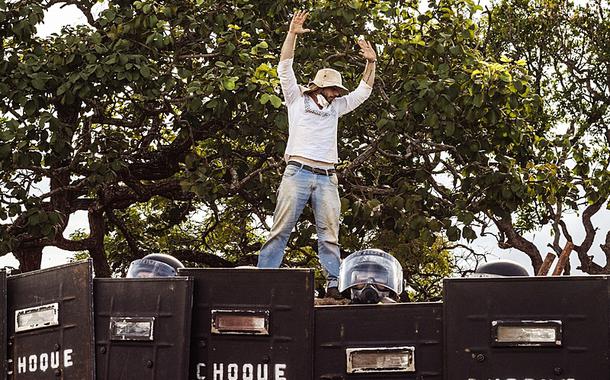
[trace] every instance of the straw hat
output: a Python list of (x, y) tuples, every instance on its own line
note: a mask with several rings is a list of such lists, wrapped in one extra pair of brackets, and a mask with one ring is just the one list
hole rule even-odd
[(323, 68), (318, 71), (313, 81), (309, 82), (309, 87), (307, 91), (313, 91), (318, 88), (335, 87), (341, 90), (342, 95), (346, 95), (350, 91), (342, 85), (342, 78), (340, 73), (336, 70), (328, 68)]

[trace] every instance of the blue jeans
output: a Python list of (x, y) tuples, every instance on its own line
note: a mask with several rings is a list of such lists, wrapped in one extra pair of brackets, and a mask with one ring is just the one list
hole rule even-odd
[(273, 219), (273, 225), (267, 240), (261, 248), (257, 267), (262, 268), (278, 268), (281, 264), (289, 237), (305, 206), (310, 198), (315, 219), (318, 239), (318, 251), (319, 259), (327, 277), (327, 287), (337, 286), (337, 279), (339, 274), (340, 254), (338, 239), (339, 232), (340, 202), (338, 191), (338, 180), (336, 174), (329, 176), (316, 174), (293, 165), (288, 165), (284, 172), (278, 192), (278, 197)]

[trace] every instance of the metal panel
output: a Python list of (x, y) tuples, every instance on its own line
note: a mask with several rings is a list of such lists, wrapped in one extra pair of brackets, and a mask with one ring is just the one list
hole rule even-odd
[[(343, 380), (348, 379), (369, 380), (392, 379), (442, 379), (443, 360), (442, 335), (442, 305), (438, 303), (406, 303), (398, 304), (327, 306), (315, 306), (315, 343), (314, 380)], [(366, 355), (373, 351), (378, 356), (390, 355), (388, 359), (375, 361), (376, 365), (369, 365), (373, 360), (366, 357), (361, 361), (368, 364), (358, 366), (365, 369), (355, 369), (349, 359), (355, 351)]]
[[(224, 380), (308, 380), (312, 378), (313, 312), (313, 271), (302, 269), (180, 269), (179, 274), (195, 277), (195, 298), (193, 320), (190, 369), (191, 379)], [(212, 329), (220, 325), (227, 328), (223, 329)]]
[[(545, 379), (607, 379), (609, 374), (608, 353), (608, 307), (609, 284), (607, 276), (590, 276), (586, 277), (560, 277), (447, 279), (444, 283), (446, 362), (447, 380), (528, 379), (536, 380)], [(504, 331), (498, 330), (499, 325), (503, 327)]]
[(193, 281), (186, 277), (173, 277), (169, 278), (109, 279), (95, 279), (94, 284), (97, 379), (122, 380), (120, 379), (159, 380), (170, 379), (174, 380), (188, 379), (188, 369)]
[(9, 379), (74, 379), (85, 380), (94, 378), (92, 287), (92, 264), (90, 260), (8, 277), (8, 331), (10, 364), (8, 369)]
[(7, 350), (7, 276), (5, 270), (0, 270), (0, 379), (3, 380), (7, 378), (7, 357), (8, 359)]

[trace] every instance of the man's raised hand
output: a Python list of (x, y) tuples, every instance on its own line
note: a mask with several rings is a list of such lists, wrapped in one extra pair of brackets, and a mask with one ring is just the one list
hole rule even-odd
[(303, 25), (309, 14), (307, 11), (300, 11), (296, 12), (291, 21), (289, 31), (290, 33), (301, 34), (306, 33), (311, 31), (312, 30), (303, 28)]
[(359, 47), (361, 48), (360, 55), (369, 62), (375, 62), (377, 57), (375, 51), (370, 42), (367, 41), (363, 39), (359, 39), (358, 42)]

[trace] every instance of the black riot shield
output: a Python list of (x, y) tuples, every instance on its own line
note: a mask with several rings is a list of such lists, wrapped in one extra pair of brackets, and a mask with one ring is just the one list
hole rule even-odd
[(191, 350), (191, 379), (206, 380), (308, 380), (312, 379), (313, 311), (313, 271), (302, 269), (180, 269), (178, 274), (192, 276), (195, 280), (195, 290)]
[(92, 286), (92, 268), (91, 261), (84, 261), (26, 273), (8, 277), (8, 309), (9, 379), (74, 379), (85, 380), (94, 378)]
[(96, 338), (96, 372), (98, 380), (162, 380), (166, 379), (179, 380), (188, 380), (188, 371), (193, 281), (187, 277), (171, 277), (167, 278), (94, 279), (95, 330)]
[(444, 281), (444, 318), (446, 350), (446, 371), (448, 380), (528, 379), (535, 380), (588, 380), (607, 379), (609, 374), (608, 359), (608, 307), (609, 279), (604, 276), (586, 277), (549, 277), (477, 278), (449, 279)]
[(7, 366), (6, 368), (7, 360), (7, 286), (6, 273), (4, 270), (0, 270), (0, 379), (6, 379), (7, 373)]
[(335, 380), (428, 379), (442, 380), (443, 355), (442, 336), (442, 305), (438, 303), (407, 303), (401, 304), (327, 306), (315, 306), (315, 323), (314, 380)]

